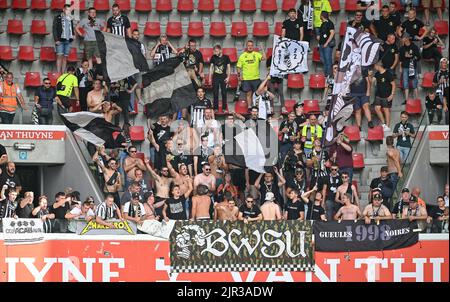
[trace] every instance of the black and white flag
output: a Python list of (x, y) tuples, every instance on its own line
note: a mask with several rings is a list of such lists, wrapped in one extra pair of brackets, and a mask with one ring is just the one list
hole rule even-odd
[(175, 57), (167, 60), (152, 69), (147, 73), (143, 75), (142, 83), (144, 88), (143, 99), (146, 104), (146, 109), (147, 117), (154, 118), (164, 113), (172, 113), (188, 107), (195, 103), (196, 99), (196, 93), (188, 74), (182, 62), (181, 58)]
[(327, 128), (325, 136), (325, 145), (328, 146), (332, 144), (339, 133), (342, 132), (346, 121), (350, 118), (353, 111), (353, 99), (347, 95), (350, 93), (350, 85), (362, 77), (361, 67), (367, 67), (375, 64), (378, 60), (379, 52), (382, 41), (370, 34), (360, 30), (348, 26), (342, 48), (342, 52), (337, 74), (335, 78), (331, 101), (330, 112), (328, 117)]
[(146, 72), (150, 70), (146, 59), (141, 50), (141, 46), (140, 42), (130, 38), (100, 31), (95, 31), (96, 39), (100, 54), (104, 74), (111, 82), (115, 82), (141, 72)]
[(117, 126), (110, 123), (104, 119), (103, 115), (85, 111), (80, 112), (61, 114), (64, 123), (74, 134), (87, 141), (97, 146), (103, 145), (107, 148), (116, 148), (113, 136), (113, 132), (121, 132), (122, 130)]
[(289, 74), (302, 73), (308, 71), (308, 65), (307, 58), (309, 46), (309, 42), (293, 40), (275, 35), (274, 39), (272, 56), (272, 60), (270, 70), (270, 76), (283, 76)]

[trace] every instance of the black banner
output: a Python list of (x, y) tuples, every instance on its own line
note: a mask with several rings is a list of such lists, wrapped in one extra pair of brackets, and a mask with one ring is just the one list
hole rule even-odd
[(419, 234), (418, 226), (416, 221), (410, 222), (407, 220), (386, 220), (382, 221), (378, 224), (374, 223), (368, 224), (361, 220), (356, 222), (352, 221), (330, 222), (315, 222), (313, 226), (314, 231), (315, 251), (332, 252), (359, 251), (367, 251), (388, 250), (405, 248), (418, 242)]

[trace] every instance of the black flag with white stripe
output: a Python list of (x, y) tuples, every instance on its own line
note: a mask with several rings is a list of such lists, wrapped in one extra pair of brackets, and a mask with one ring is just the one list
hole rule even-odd
[(149, 72), (149, 67), (147, 61), (141, 50), (141, 46), (140, 42), (130, 38), (99, 31), (95, 31), (96, 39), (100, 54), (104, 74), (110, 82), (115, 82), (141, 72)]
[(96, 146), (104, 145), (107, 148), (115, 148), (115, 141), (113, 137), (113, 132), (123, 132), (120, 128), (110, 123), (104, 119), (103, 115), (85, 111), (80, 112), (61, 114), (64, 123), (74, 134)]

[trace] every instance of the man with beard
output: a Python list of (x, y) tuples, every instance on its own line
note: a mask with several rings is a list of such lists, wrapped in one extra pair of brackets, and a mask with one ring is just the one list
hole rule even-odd
[(40, 125), (53, 125), (53, 105), (54, 99), (56, 95), (56, 91), (55, 88), (51, 87), (51, 82), (49, 78), (44, 78), (43, 85), (36, 90), (34, 96), (34, 103), (38, 110), (39, 122)]
[(223, 201), (219, 203), (215, 203), (214, 206), (214, 221), (236, 221), (238, 218), (239, 213), (239, 209), (236, 205), (235, 201), (232, 196), (230, 192), (225, 192)]
[(194, 192), (197, 192), (197, 187), (201, 184), (206, 185), (211, 193), (216, 191), (216, 180), (215, 176), (211, 174), (211, 167), (209, 163), (205, 163), (202, 169), (203, 173), (196, 175), (194, 179)]
[(21, 183), (19, 176), (15, 173), (16, 171), (15, 163), (10, 161), (6, 163), (6, 169), (2, 169), (2, 173), (0, 175), (0, 187), (1, 187), (6, 184), (7, 185), (9, 189), (14, 189), (19, 194), (22, 188)]
[(401, 192), (401, 197), (400, 201), (395, 204), (392, 210), (392, 218), (395, 219), (397, 218), (400, 219), (403, 212), (403, 209), (409, 206), (409, 201), (410, 195), (411, 197), (410, 190), (407, 188), (403, 188)]
[(295, 189), (296, 190), (301, 194), (306, 190), (306, 180), (304, 170), (301, 168), (296, 168), (295, 172), (295, 176), (291, 178), (287, 178), (286, 181), (286, 195), (289, 196), (290, 192), (291, 191)]
[(120, 173), (117, 170), (118, 166), (117, 164), (117, 160), (113, 158), (109, 158), (105, 167), (102, 160), (101, 162), (96, 152), (93, 159), (101, 169), (103, 171), (103, 175), (105, 183), (103, 189), (105, 195), (110, 194), (114, 196), (114, 201), (116, 205), (120, 207), (120, 199), (119, 192), (122, 188), (122, 182)]
[[(283, 176), (279, 171), (277, 167), (274, 166), (273, 169), (274, 173), (278, 176), (278, 182), (275, 182), (274, 174), (273, 176), (272, 173), (263, 173), (259, 176), (254, 185), (256, 189), (258, 189), (261, 197), (265, 197), (268, 192), (273, 193), (275, 198), (279, 203), (282, 208), (284, 205), (284, 200), (280, 193), (280, 188), (287, 182)], [(264, 175), (264, 180), (261, 184), (261, 180)]]
[(16, 208), (15, 211), (18, 218), (31, 218), (33, 207), (34, 193), (30, 191), (29, 192), (25, 192), (24, 196), (25, 197), (21, 199)]
[(128, 152), (129, 156), (125, 158), (123, 165), (124, 171), (126, 174), (125, 179), (126, 177), (125, 185), (132, 181), (133, 177), (134, 179), (135, 170), (138, 169), (145, 171), (146, 167), (142, 159), (138, 158), (137, 155), (137, 149), (135, 146), (131, 146), (128, 148)]
[(156, 214), (162, 217), (162, 209), (159, 204), (164, 204), (169, 197), (169, 192), (173, 182), (173, 179), (169, 177), (169, 168), (165, 167), (161, 169), (161, 175), (158, 175), (155, 171), (150, 165), (150, 161), (146, 158), (145, 163), (148, 170), (155, 181), (156, 189), (156, 195), (155, 202), (156, 200), (155, 208), (158, 210)]
[(129, 201), (124, 205), (123, 210), (124, 219), (135, 222), (137, 224), (141, 224), (144, 219), (146, 215), (145, 209), (143, 204), (141, 203), (140, 202), (140, 197), (139, 193), (133, 193), (131, 201)]

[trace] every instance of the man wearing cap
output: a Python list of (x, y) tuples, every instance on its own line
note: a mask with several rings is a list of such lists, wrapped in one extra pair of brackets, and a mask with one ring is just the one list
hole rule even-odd
[(376, 188), (371, 191), (371, 197), (372, 203), (367, 205), (363, 210), (363, 214), (366, 224), (370, 224), (373, 218), (378, 225), (379, 220), (392, 219), (391, 214), (389, 210), (386, 206), (382, 204), (383, 200), (381, 189)]
[(402, 194), (401, 197), (400, 201), (395, 204), (392, 210), (392, 218), (394, 219), (399, 218), (397, 219), (401, 218), (402, 212), (403, 214), (403, 209), (407, 207), (409, 205), (410, 191), (408, 188), (403, 188), (401, 194)]
[(146, 215), (145, 209), (143, 204), (141, 203), (140, 202), (140, 194), (138, 193), (134, 193), (133, 192), (131, 201), (129, 201), (124, 205), (123, 210), (124, 219), (135, 222), (137, 224), (141, 224), (144, 219)]
[(376, 178), (375, 178), (371, 181), (369, 194), (368, 199), (372, 201), (372, 198), (373, 190), (377, 189), (381, 192), (382, 198), (385, 204), (388, 208), (391, 208), (390, 198), (391, 198), (394, 192), (395, 188), (393, 183), (389, 177), (388, 172), (388, 168), (387, 166), (383, 166), (380, 170), (380, 177)]
[(275, 200), (275, 196), (272, 192), (268, 192), (265, 197), (265, 201), (263, 205), (262, 205), (260, 209), (263, 216), (263, 220), (270, 221), (277, 220), (281, 220), (282, 218), (281, 212), (279, 206)]
[(403, 208), (402, 217), (402, 219), (409, 219), (409, 221), (412, 221), (417, 220), (418, 226), (422, 231), (422, 232), (426, 232), (426, 221), (428, 217), (428, 215), (425, 207), (423, 207), (418, 204), (418, 200), (416, 196), (412, 195), (411, 195), (409, 199), (409, 206)]

